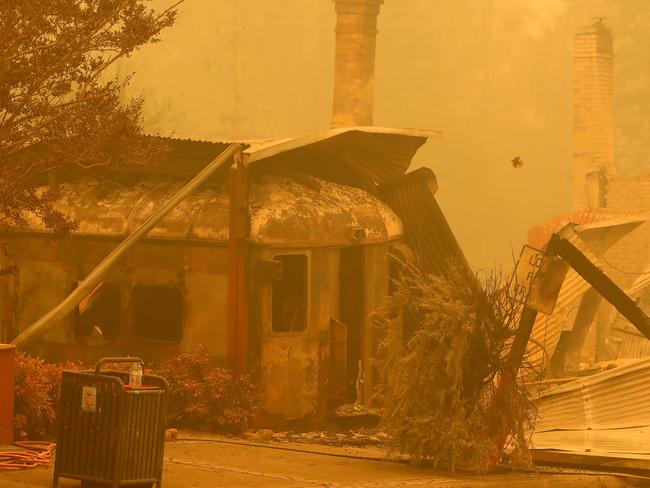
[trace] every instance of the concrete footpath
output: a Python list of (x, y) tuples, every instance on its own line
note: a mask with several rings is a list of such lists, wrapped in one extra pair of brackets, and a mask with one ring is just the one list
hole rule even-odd
[[(213, 436), (202, 436), (166, 443), (163, 488), (244, 487), (265, 487), (291, 488), (295, 487), (366, 488), (411, 487), (486, 488), (490, 487), (509, 488), (519, 487), (578, 488), (621, 488), (633, 486), (650, 486), (641, 480), (608, 475), (579, 473), (566, 471), (561, 474), (541, 473), (531, 474), (513, 473), (476, 476), (437, 473), (431, 470), (411, 467), (405, 464), (381, 460), (381, 452), (375, 449), (310, 445), (299, 443), (254, 443)], [(50, 466), (15, 472), (0, 472), (0, 488), (51, 487), (53, 462)], [(79, 482), (62, 479), (59, 485), (64, 488), (79, 486)]]

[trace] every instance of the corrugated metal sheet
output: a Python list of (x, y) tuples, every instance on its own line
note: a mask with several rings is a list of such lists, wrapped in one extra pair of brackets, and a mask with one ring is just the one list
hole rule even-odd
[(641, 358), (650, 356), (650, 341), (644, 336), (628, 321), (622, 315), (618, 314), (614, 322), (611, 327), (611, 331), (609, 339), (610, 343), (616, 343), (617, 353), (617, 358)]
[[(400, 177), (406, 172), (416, 151), (430, 138), (441, 138), (441, 132), (437, 130), (407, 129), (376, 127), (345, 127), (318, 134), (294, 138), (227, 141), (213, 141), (157, 137), (170, 148), (169, 154), (155, 167), (116, 167), (117, 172), (154, 174), (169, 176), (185, 176), (195, 174), (225, 149), (231, 142), (237, 142), (243, 147), (249, 164), (267, 166), (278, 164), (292, 167), (328, 180), (332, 170), (358, 175), (364, 180), (360, 183), (352, 179), (354, 185), (370, 190), (372, 184), (382, 184)], [(226, 176), (224, 170), (217, 178)], [(342, 182), (351, 181), (343, 178)]]
[(644, 289), (650, 285), (650, 264), (639, 275), (630, 286), (626, 289), (626, 293), (631, 296), (636, 296)]
[[(543, 247), (558, 226), (567, 225), (567, 219), (579, 225), (574, 226), (575, 232), (580, 235), (584, 249), (592, 247), (600, 254), (605, 252), (623, 237), (650, 219), (650, 214), (647, 210), (625, 209), (624, 210), (603, 208), (582, 210), (566, 216), (557, 217), (530, 230), (529, 242)], [(562, 330), (572, 328), (575, 315), (582, 295), (589, 287), (572, 269), (568, 274), (555, 312), (550, 318), (542, 317), (538, 318), (533, 338), (537, 344), (531, 344), (529, 350), (533, 363), (541, 367), (545, 365), (543, 350), (538, 344), (545, 342), (548, 356), (552, 355)], [(634, 327), (617, 312), (611, 325), (613, 332), (612, 340), (618, 341), (619, 357), (624, 358), (645, 357), (650, 351), (650, 341), (640, 336)], [(641, 274), (625, 292), (630, 296), (634, 296), (650, 284), (650, 266), (645, 274)], [(606, 272), (611, 267), (606, 263), (601, 263), (592, 252), (590, 259)]]
[(267, 144), (252, 146), (245, 151), (250, 164), (281, 162), (299, 158), (302, 164), (312, 164), (318, 166), (335, 166), (342, 165), (362, 175), (377, 185), (395, 180), (404, 174), (408, 168), (415, 153), (430, 138), (441, 138), (440, 132), (435, 130), (401, 129), (374, 127), (350, 127), (348, 128), (333, 129), (321, 134), (277, 141)]
[[(528, 359), (538, 369), (545, 368), (555, 349), (559, 340), (562, 330), (571, 330), (583, 295), (591, 287), (571, 268), (566, 276), (560, 292), (554, 313), (550, 316), (539, 315), (536, 321), (527, 350)], [(599, 239), (599, 250), (604, 252), (615, 243), (618, 239), (634, 229), (638, 225), (647, 221), (650, 214), (646, 211), (636, 213), (632, 216), (590, 223), (577, 226), (565, 223), (564, 227), (557, 232), (568, 239), (599, 268), (607, 272), (607, 267), (590, 248), (587, 243), (594, 239)], [(640, 277), (631, 289), (626, 290), (627, 295), (634, 295), (630, 292), (644, 287), (643, 283), (650, 284), (650, 275)], [(616, 231), (616, 236), (608, 239), (601, 239), (593, 233), (602, 231), (611, 233)], [(605, 215), (604, 213), (586, 211), (577, 213), (583, 216)], [(629, 357), (640, 357), (636, 354)], [(631, 348), (637, 346), (630, 343)]]
[[(289, 247), (298, 246), (331, 245), (353, 241), (352, 231), (356, 228), (365, 228), (365, 235), (357, 238), (356, 243), (392, 240), (402, 235), (402, 225), (400, 219), (387, 205), (363, 190), (304, 176), (261, 175), (251, 182), (251, 238), (254, 243)], [(80, 228), (74, 235), (124, 237), (130, 233), (168, 200), (184, 184), (178, 180), (162, 178), (141, 179), (138, 184), (113, 178), (100, 181), (87, 178), (60, 185), (60, 197), (54, 207), (80, 222)], [(229, 197), (225, 182), (207, 185), (184, 200), (149, 233), (149, 237), (168, 239), (193, 239), (216, 242), (228, 241)], [(33, 216), (28, 216), (31, 231), (46, 232), (42, 222)]]
[(558, 429), (603, 429), (635, 427), (650, 424), (650, 357), (638, 360), (623, 360), (617, 367), (547, 390), (541, 394), (537, 402), (539, 418), (534, 431), (540, 432)]
[(650, 423), (650, 358), (621, 362), (618, 367), (547, 390), (537, 399), (539, 417), (532, 440), (535, 448), (573, 450), (577, 451), (586, 450), (606, 452), (650, 453), (650, 441), (648, 436)]
[[(187, 178), (196, 174), (226, 149), (232, 142), (236, 142), (244, 148), (269, 142), (269, 140), (249, 141), (214, 141), (173, 138), (169, 137), (145, 136), (149, 139), (163, 143), (168, 151), (156, 165), (140, 166), (111, 166), (110, 171), (119, 174), (152, 175)], [(227, 173), (227, 167), (215, 179), (222, 177)], [(64, 175), (70, 173), (70, 169), (60, 172)]]
[(434, 196), (435, 186), (435, 176), (429, 168), (422, 168), (407, 175), (401, 180), (382, 187), (382, 196), (384, 200), (402, 219), (404, 226), (404, 233), (406, 241), (416, 254), (423, 269), (428, 272), (447, 276), (451, 267), (456, 263), (471, 273), (471, 269), (447, 221)]
[[(644, 336), (623, 316), (620, 313), (616, 312), (610, 325), (611, 331), (611, 335), (610, 339), (614, 342), (618, 342), (618, 358), (636, 358), (645, 357), (650, 355), (650, 341)], [(630, 286), (624, 290), (630, 297), (638, 297), (641, 292), (650, 285), (650, 266), (648, 266), (639, 275)]]
[(567, 451), (598, 453), (610, 455), (624, 453), (650, 454), (650, 427), (644, 426), (621, 429), (610, 429), (594, 430), (590, 429), (580, 430), (560, 430), (536, 433), (533, 438), (535, 449), (559, 449)]
[[(546, 245), (552, 234), (562, 228), (568, 223), (579, 225), (595, 223), (604, 223), (606, 220), (615, 225), (616, 222), (623, 223), (630, 223), (637, 222), (648, 219), (648, 210), (636, 209), (618, 209), (597, 208), (593, 209), (584, 209), (572, 213), (554, 217), (543, 223), (536, 225), (529, 230), (528, 237), (528, 243), (533, 247), (540, 249)], [(591, 227), (585, 226), (582, 230), (587, 230)]]

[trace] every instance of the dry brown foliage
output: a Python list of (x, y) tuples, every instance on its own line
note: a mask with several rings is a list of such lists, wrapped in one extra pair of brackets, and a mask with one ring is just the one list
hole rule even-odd
[[(162, 376), (169, 383), (169, 403), (174, 425), (193, 428), (203, 428), (207, 430), (235, 433), (245, 430), (254, 412), (260, 405), (260, 389), (246, 376), (235, 376), (229, 371), (214, 364), (203, 345), (193, 350), (165, 360), (158, 367), (146, 366), (145, 373)], [(79, 362), (52, 363), (19, 351), (17, 355), (14, 426), (16, 439), (53, 439), (56, 434), (56, 420), (60, 397), (62, 374), (63, 370), (79, 370), (94, 371), (94, 367), (89, 367)], [(104, 370), (129, 371), (130, 363), (104, 363)]]
[(384, 381), (382, 393), (384, 407), (383, 426), (393, 439), (392, 451), (409, 455), (414, 464), (431, 464), (435, 467), (450, 470), (462, 469), (483, 471), (487, 469), (499, 437), (505, 431), (509, 433), (516, 451), (525, 455), (527, 448), (524, 433), (532, 419), (532, 406), (522, 385), (515, 383), (507, 402), (494, 406), (499, 374), (504, 371), (506, 355), (517, 324), (520, 308), (518, 301), (507, 293), (500, 273), (490, 271), (482, 279), (467, 276), (459, 267), (446, 278), (425, 274), (415, 267), (399, 262), (399, 277), (394, 281), (392, 294), (375, 314), (377, 323), (384, 333), (381, 363)]
[(122, 88), (129, 80), (108, 79), (106, 69), (142, 45), (157, 41), (159, 33), (175, 21), (175, 6), (159, 13), (148, 7), (149, 0), (0, 0), (0, 212), (4, 221), (23, 226), (25, 212), (37, 215), (49, 228), (64, 234), (75, 228), (75, 224), (51, 206), (51, 194), (36, 192), (34, 185), (34, 177), (54, 168), (67, 167), (94, 169), (117, 164), (147, 164), (154, 160), (164, 149), (159, 140), (141, 138), (141, 99), (121, 100)]

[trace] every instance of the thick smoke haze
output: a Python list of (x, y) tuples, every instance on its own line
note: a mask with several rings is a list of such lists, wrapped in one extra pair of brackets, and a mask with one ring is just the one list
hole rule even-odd
[[(615, 69), (616, 161), (620, 174), (639, 173), (649, 164), (650, 124), (647, 114), (650, 107), (650, 3), (644, 0), (386, 0), (379, 17), (375, 86), (375, 124), (381, 126), (441, 128), (444, 139), (428, 142), (416, 157), (413, 168), (429, 165), (439, 178), (438, 199), (470, 262), (477, 267), (500, 265), (508, 268), (526, 238), (527, 228), (554, 215), (570, 212), (572, 197), (572, 49), (575, 30), (601, 16), (614, 37)], [(217, 140), (287, 137), (325, 131), (329, 127), (332, 98), (335, 14), (333, 2), (325, 0), (185, 0), (175, 26), (164, 33), (161, 42), (143, 49), (117, 68), (122, 76), (135, 71), (128, 95), (144, 95), (146, 130), (176, 137)], [(522, 167), (515, 169), (509, 161), (517, 155), (525, 161)], [(159, 0), (161, 8), (171, 2)]]

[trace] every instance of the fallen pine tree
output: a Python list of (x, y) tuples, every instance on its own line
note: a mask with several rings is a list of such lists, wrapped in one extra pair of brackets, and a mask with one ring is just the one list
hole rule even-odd
[(397, 276), (394, 280), (391, 293), (375, 314), (375, 320), (384, 337), (378, 359), (384, 381), (377, 397), (383, 405), (382, 429), (392, 437), (391, 452), (409, 455), (412, 463), (450, 470), (460, 469), (483, 472), (494, 459), (499, 439), (507, 434), (513, 464), (530, 463), (526, 434), (532, 422), (534, 410), (525, 389), (520, 382), (514, 381), (507, 402), (495, 401), (499, 376), (504, 371), (505, 359), (515, 331), (521, 309), (518, 300), (509, 294), (499, 273), (492, 272), (469, 279), (457, 266), (445, 277), (423, 273), (415, 266), (396, 261)]

